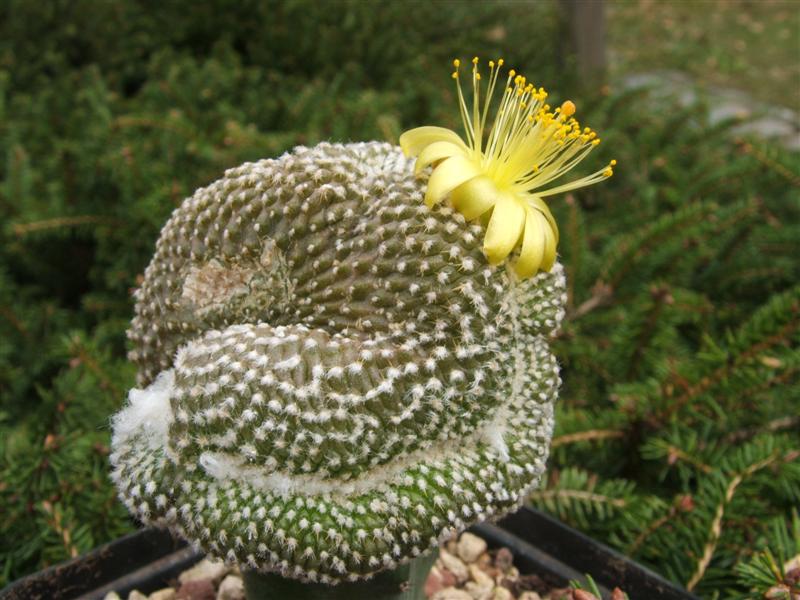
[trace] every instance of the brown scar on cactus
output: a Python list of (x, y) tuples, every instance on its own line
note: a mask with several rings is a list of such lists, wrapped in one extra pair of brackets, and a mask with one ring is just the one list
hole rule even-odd
[(217, 260), (213, 259), (201, 266), (192, 265), (184, 281), (181, 297), (183, 301), (192, 305), (200, 312), (222, 308), (230, 299), (248, 294), (250, 281), (257, 272), (254, 268), (243, 268), (239, 266), (227, 267)]
[[(198, 315), (229, 310), (239, 312), (268, 310), (276, 295), (274, 289), (276, 284), (291, 287), (291, 283), (286, 280), (286, 265), (281, 251), (269, 240), (265, 240), (260, 257), (256, 260), (241, 259), (237, 262), (224, 263), (215, 258), (201, 264), (190, 264), (184, 277), (180, 300), (187, 309), (196, 311)], [(291, 289), (286, 289), (284, 295), (291, 295)]]

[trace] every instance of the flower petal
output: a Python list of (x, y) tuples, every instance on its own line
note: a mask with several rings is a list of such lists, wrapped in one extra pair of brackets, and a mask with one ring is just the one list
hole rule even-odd
[(550, 227), (540, 212), (528, 207), (526, 211), (526, 218), (522, 245), (519, 257), (515, 265), (515, 272), (521, 280), (536, 274), (542, 262), (544, 256), (546, 244), (546, 234), (544, 229)]
[(422, 169), (435, 162), (459, 154), (463, 154), (463, 147), (447, 141), (438, 141), (428, 145), (419, 153), (415, 166), (415, 173), (419, 173)]
[(492, 208), (497, 201), (500, 193), (495, 184), (486, 176), (480, 175), (459, 186), (453, 190), (451, 197), (454, 206), (468, 221), (477, 218)]
[(538, 196), (532, 195), (528, 195), (527, 197), (531, 205), (541, 212), (547, 220), (555, 237), (556, 245), (559, 240), (559, 230), (556, 222), (547, 204)]
[(549, 272), (551, 270), (556, 258), (556, 237), (552, 228), (543, 223), (542, 223), (545, 236), (545, 248), (543, 258), (540, 267), (541, 271)]
[(416, 156), (427, 146), (435, 142), (442, 141), (448, 141), (466, 149), (466, 146), (460, 137), (453, 131), (445, 128), (432, 126), (424, 126), (404, 132), (400, 137), (399, 142), (401, 147), (406, 156)]
[(497, 264), (505, 259), (511, 252), (518, 241), (525, 224), (525, 210), (520, 202), (512, 195), (508, 193), (501, 193), (494, 208), (488, 225), (484, 242), (484, 251), (491, 264)]
[(460, 185), (479, 175), (480, 171), (474, 163), (463, 156), (457, 155), (446, 159), (436, 166), (429, 178), (425, 198), (425, 204), (430, 207), (437, 203), (447, 194)]

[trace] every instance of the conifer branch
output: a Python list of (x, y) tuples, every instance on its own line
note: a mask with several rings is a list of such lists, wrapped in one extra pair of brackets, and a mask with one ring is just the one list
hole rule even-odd
[(769, 421), (762, 426), (743, 429), (732, 432), (722, 440), (726, 444), (735, 444), (752, 438), (761, 433), (774, 433), (798, 427), (800, 427), (800, 416), (785, 416)]
[(630, 360), (626, 375), (626, 379), (631, 379), (637, 371), (638, 365), (647, 342), (651, 337), (657, 324), (662, 311), (665, 305), (673, 303), (674, 301), (667, 287), (652, 287), (650, 293), (653, 300), (653, 304), (649, 311), (645, 322), (638, 335), (632, 356)]
[(677, 511), (673, 505), (666, 514), (660, 517), (647, 526), (626, 549), (626, 554), (635, 555), (638, 550), (644, 542), (647, 539), (661, 527), (672, 520)]
[(104, 370), (100, 364), (89, 352), (78, 336), (72, 337), (71, 352), (76, 354), (74, 364), (83, 364), (99, 379), (101, 388), (107, 390), (113, 395), (117, 397), (122, 397), (124, 392), (114, 383), (108, 373)]
[(48, 219), (21, 224), (13, 224), (13, 233), (18, 237), (22, 237), (33, 232), (66, 227), (72, 227), (91, 224), (100, 225), (120, 225), (123, 223), (118, 219), (109, 217), (92, 215), (80, 215), (82, 216), (63, 217)]
[(787, 322), (775, 333), (762, 340), (753, 343), (736, 356), (715, 369), (709, 374), (704, 376), (694, 384), (673, 371), (672, 378), (673, 382), (684, 389), (684, 393), (673, 401), (656, 417), (655, 421), (661, 423), (668, 421), (671, 416), (677, 412), (685, 405), (689, 403), (707, 391), (725, 378), (731, 373), (763, 351), (785, 341), (800, 327), (797, 306), (793, 306), (793, 318)]
[(569, 315), (569, 320), (575, 320), (589, 313), (597, 308), (605, 305), (612, 299), (614, 290), (611, 286), (607, 285), (599, 281), (592, 287), (592, 296), (587, 300), (582, 303)]
[(636, 554), (639, 549), (646, 540), (660, 528), (671, 521), (679, 511), (687, 511), (692, 510), (693, 506), (692, 496), (688, 495), (683, 495), (677, 497), (666, 513), (653, 521), (645, 528), (640, 533), (626, 549), (626, 554), (632, 555)]
[(752, 144), (741, 139), (736, 139), (742, 151), (756, 159), (760, 163), (776, 172), (785, 179), (791, 183), (794, 187), (800, 187), (800, 176), (790, 170), (780, 163), (773, 159), (767, 154)]
[(626, 500), (592, 492), (582, 490), (564, 489), (549, 489), (545, 490), (538, 490), (531, 493), (529, 498), (534, 501), (539, 500), (544, 501), (552, 499), (573, 499), (592, 503), (605, 504), (620, 508), (624, 508), (627, 504)]
[(49, 527), (57, 534), (69, 556), (73, 558), (77, 556), (79, 552), (77, 547), (73, 544), (71, 530), (62, 524), (62, 516), (57, 506), (53, 506), (49, 501), (45, 500), (41, 504), (42, 509), (49, 517), (46, 521)]
[(661, 243), (672, 234), (685, 237), (698, 223), (704, 221), (719, 208), (714, 202), (691, 204), (682, 209), (659, 219), (642, 230), (627, 236), (608, 252), (604, 262), (604, 268), (597, 281), (614, 288), (618, 287), (637, 262), (656, 246)]
[(587, 441), (622, 438), (626, 435), (624, 431), (620, 430), (606, 429), (597, 429), (567, 434), (561, 435), (553, 438), (551, 446), (553, 448), (573, 443)]
[(722, 521), (724, 517), (726, 508), (732, 500), (737, 489), (743, 481), (758, 471), (778, 461), (787, 462), (795, 460), (800, 452), (792, 452), (782, 456), (776, 452), (760, 461), (754, 463), (734, 476), (729, 482), (724, 492), (723, 499), (717, 506), (714, 518), (712, 521), (708, 537), (701, 556), (697, 563), (694, 573), (687, 583), (686, 588), (691, 592), (703, 577), (712, 559), (722, 532)]
[(797, 509), (793, 509), (789, 523), (783, 515), (773, 517), (769, 524), (765, 547), (745, 561), (737, 564), (735, 569), (740, 583), (748, 590), (755, 592), (753, 597), (766, 598), (790, 598), (792, 593), (800, 595), (800, 522)]
[(0, 316), (4, 317), (20, 334), (27, 338), (29, 335), (25, 326), (23, 322), (18, 319), (10, 307), (2, 306), (0, 304)]
[(800, 368), (795, 367), (793, 368), (788, 368), (770, 377), (766, 377), (752, 386), (743, 390), (741, 394), (744, 397), (751, 397), (758, 393), (773, 387), (789, 383), (795, 380), (798, 372)]
[(669, 464), (673, 464), (679, 460), (681, 460), (695, 467), (704, 473), (709, 474), (714, 471), (713, 467), (703, 462), (699, 459), (689, 454), (676, 446), (671, 445), (667, 445), (666, 449)]
[(120, 129), (136, 127), (158, 129), (177, 134), (188, 139), (193, 139), (195, 132), (186, 127), (176, 125), (175, 120), (166, 121), (162, 119), (128, 116), (120, 116), (115, 119), (113, 124), (114, 128)]

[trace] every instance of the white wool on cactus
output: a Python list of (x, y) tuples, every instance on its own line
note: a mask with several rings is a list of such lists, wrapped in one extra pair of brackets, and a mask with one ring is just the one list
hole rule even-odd
[(113, 428), (112, 445), (117, 446), (127, 443), (133, 436), (141, 436), (153, 450), (167, 446), (169, 426), (173, 419), (170, 404), (170, 396), (174, 386), (174, 374), (172, 370), (167, 370), (159, 374), (155, 381), (143, 390), (131, 389), (128, 395), (128, 402), (123, 410), (116, 414), (113, 418)]

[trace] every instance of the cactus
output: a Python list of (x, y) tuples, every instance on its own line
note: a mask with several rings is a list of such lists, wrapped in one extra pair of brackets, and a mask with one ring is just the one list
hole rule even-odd
[(484, 228), (443, 203), (428, 209), (423, 202), (429, 169), (415, 176), (413, 163), (396, 146), (380, 143), (327, 144), (297, 149), (279, 158), (241, 165), (186, 200), (165, 225), (137, 296), (136, 313), (129, 332), (140, 388), (131, 390), (127, 406), (113, 418), (112, 475), (127, 508), (143, 522), (165, 526), (207, 551), (246, 568), (309, 582), (332, 583), (363, 580), (427, 552), (456, 531), (514, 510), (539, 482), (545, 467), (559, 382), (558, 367), (546, 341), (564, 316), (565, 282), (560, 264), (523, 281), (506, 264), (490, 265), (480, 246)]

